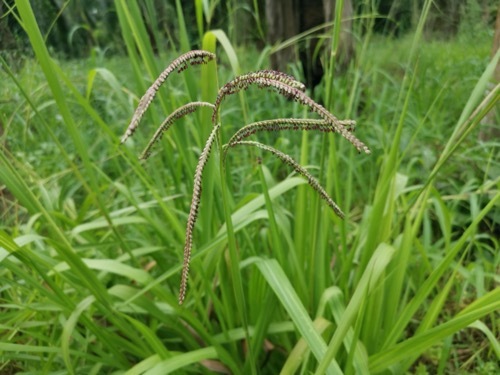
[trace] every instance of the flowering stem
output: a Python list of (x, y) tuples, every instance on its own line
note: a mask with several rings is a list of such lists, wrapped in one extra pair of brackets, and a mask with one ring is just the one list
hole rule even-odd
[(230, 263), (230, 270), (235, 298), (236, 304), (245, 333), (245, 337), (248, 349), (248, 358), (247, 362), (251, 367), (252, 374), (256, 374), (255, 361), (254, 357), (248, 329), (249, 324), (248, 321), (247, 312), (244, 295), (244, 290), (240, 270), (240, 256), (237, 247), (234, 228), (232, 218), (228, 188), (226, 177), (225, 164), (223, 156), (223, 143), (221, 138), (221, 133), (219, 130), (218, 135), (218, 147), (220, 159), (220, 169), (221, 193), (226, 224), (228, 243), (228, 248)]

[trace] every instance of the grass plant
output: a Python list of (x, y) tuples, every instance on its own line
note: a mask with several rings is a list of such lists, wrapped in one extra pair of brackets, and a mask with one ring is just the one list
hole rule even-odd
[[(223, 31), (199, 28), (200, 41), (191, 40), (184, 23), (182, 2), (176, 1), (179, 46), (171, 44), (168, 55), (154, 55), (137, 1), (114, 1), (128, 58), (66, 62), (55, 60), (47, 48), (28, 1), (18, 0), (13, 10), (31, 41), (35, 57), (15, 74), (5, 60), (1, 60), (0, 208), (0, 373), (140, 374), (189, 373), (453, 373), (497, 373), (500, 355), (498, 313), (500, 308), (499, 267), (500, 144), (497, 139), (479, 140), (478, 134), (485, 121), (498, 122), (499, 85), (489, 87), (500, 53), (490, 58), (488, 41), (428, 42), (422, 36), (431, 1), (425, 1), (416, 32), (405, 38), (390, 40), (372, 34), (372, 16), (355, 20), (361, 36), (356, 60), (343, 77), (335, 71), (336, 23), (331, 32), (332, 49), (324, 82), (316, 91), (325, 105), (319, 108), (293, 76), (267, 71), (257, 73), (267, 56), (248, 47), (235, 49)], [(206, 63), (169, 76), (167, 85), (157, 86), (141, 104), (142, 128), (121, 147), (116, 138), (140, 101), (140, 97), (162, 72), (159, 68), (195, 45), (205, 51), (192, 61)], [(190, 258), (190, 287), (181, 307), (178, 303), (179, 282), (188, 278), (182, 247)], [(358, 120), (355, 133), (351, 122), (338, 120), (331, 112)], [(205, 2), (196, 1), (197, 20), (203, 18)], [(137, 159), (138, 144), (144, 144), (146, 161)], [(366, 149), (360, 138), (370, 147), (371, 155), (357, 153)], [(373, 13), (367, 1), (363, 13)], [(156, 134), (150, 125), (161, 125)], [(340, 139), (343, 134), (355, 147)]]
[[(226, 167), (226, 155), (230, 147), (241, 145), (251, 146), (268, 151), (286, 164), (292, 166), (296, 172), (306, 177), (308, 183), (324, 199), (337, 215), (343, 218), (344, 214), (324, 189), (311, 174), (288, 155), (272, 147), (257, 142), (241, 140), (258, 131), (299, 130), (320, 130), (327, 133), (335, 132), (340, 134), (351, 143), (359, 151), (370, 154), (369, 148), (352, 134), (355, 122), (351, 120), (339, 120), (322, 106), (305, 94), (305, 86), (293, 77), (278, 71), (264, 70), (239, 76), (226, 84), (218, 91), (214, 104), (203, 102), (192, 102), (182, 106), (176, 110), (164, 120), (150, 140), (139, 159), (147, 159), (151, 153), (151, 149), (161, 138), (164, 132), (177, 120), (194, 111), (199, 107), (208, 107), (212, 108), (211, 124), (213, 128), (200, 155), (194, 176), (192, 202), (190, 208), (186, 232), (183, 267), (179, 297), (180, 305), (184, 301), (187, 285), (188, 273), (192, 247), (194, 227), (198, 216), (203, 180), (203, 172), (209, 158), (212, 147), (216, 140), (221, 144), (220, 127), (220, 107), (225, 97), (247, 89), (254, 84), (261, 89), (269, 87), (276, 90), (280, 95), (306, 106), (310, 111), (315, 112), (321, 117), (323, 121), (317, 121), (294, 119), (282, 119), (270, 120), (246, 125), (242, 130), (234, 134), (227, 145), (219, 147), (219, 151), (225, 154), (222, 158), (220, 174), (224, 176)], [(179, 73), (187, 69), (189, 65), (206, 64), (215, 57), (212, 53), (201, 50), (194, 50), (181, 55), (176, 59), (162, 72), (143, 96), (138, 105), (121, 141), (122, 144), (135, 132), (141, 119), (153, 100), (162, 85), (171, 73), (175, 71)], [(226, 219), (229, 237), (234, 237), (234, 233), (229, 232), (231, 217), (228, 213)], [(223, 184), (220, 189), (227, 189)], [(224, 206), (230, 204), (224, 201)], [(233, 239), (230, 243), (236, 243)]]

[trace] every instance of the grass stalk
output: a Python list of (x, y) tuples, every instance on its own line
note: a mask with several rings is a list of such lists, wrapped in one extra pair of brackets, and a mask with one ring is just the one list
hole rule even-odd
[(223, 144), (219, 132), (218, 147), (220, 158), (220, 164), (221, 192), (222, 200), (226, 222), (231, 277), (236, 305), (241, 321), (243, 327), (245, 331), (245, 339), (249, 347), (248, 357), (245, 363), (245, 368), (253, 374), (257, 374), (256, 363), (250, 338), (249, 330), (249, 320), (248, 320), (244, 289), (240, 271), (240, 266), (241, 260), (236, 240), (231, 211), (228, 187), (226, 180), (225, 166), (223, 156)]

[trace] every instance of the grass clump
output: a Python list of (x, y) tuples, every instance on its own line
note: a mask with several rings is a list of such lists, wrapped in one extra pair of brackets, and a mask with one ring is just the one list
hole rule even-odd
[[(322, 106), (305, 94), (305, 86), (290, 75), (277, 71), (264, 70), (238, 76), (218, 90), (214, 104), (203, 102), (193, 102), (183, 105), (166, 118), (155, 133), (139, 158), (146, 159), (151, 155), (151, 149), (160, 139), (163, 133), (177, 120), (201, 107), (208, 107), (212, 109), (211, 122), (212, 129), (199, 158), (194, 177), (194, 185), (191, 204), (188, 217), (185, 238), (183, 269), (178, 303), (183, 304), (187, 287), (188, 273), (193, 241), (193, 233), (198, 214), (201, 196), (203, 172), (215, 141), (222, 142), (219, 132), (221, 127), (220, 116), (220, 108), (223, 101), (227, 96), (235, 94), (254, 85), (261, 89), (266, 88), (272, 88), (280, 95), (290, 100), (296, 101), (319, 115), (323, 120), (293, 119), (274, 119), (246, 125), (232, 136), (227, 144), (218, 148), (224, 155), (221, 166), (224, 172), (227, 151), (232, 147), (243, 145), (262, 149), (269, 152), (286, 164), (293, 167), (295, 171), (306, 177), (307, 182), (328, 204), (339, 217), (344, 218), (344, 214), (325, 190), (310, 173), (288, 155), (272, 147), (256, 142), (241, 140), (257, 132), (266, 131), (297, 130), (319, 130), (326, 133), (338, 133), (350, 142), (358, 150), (369, 154), (371, 150), (352, 134), (356, 122), (349, 120), (339, 120)], [(215, 59), (215, 55), (207, 51), (195, 50), (182, 55), (173, 61), (160, 75), (142, 97), (129, 125), (121, 141), (122, 144), (135, 132), (141, 119), (158, 91), (169, 75), (175, 71), (180, 72), (186, 69), (188, 65), (205, 64), (210, 60)], [(230, 237), (235, 233), (228, 233)], [(225, 220), (231, 220), (230, 216)]]
[[(500, 56), (489, 57), (490, 40), (449, 41), (445, 44), (423, 40), (421, 27), (406, 38), (394, 40), (371, 35), (371, 16), (354, 20), (360, 40), (357, 57), (344, 77), (329, 69), (314, 98), (330, 115), (315, 105), (312, 116), (299, 80), (278, 73), (242, 73), (266, 68), (266, 51), (242, 47), (235, 49), (221, 30), (203, 31), (198, 48), (217, 54), (219, 62), (204, 56), (199, 80), (194, 69), (170, 72), (168, 90), (162, 85), (143, 116), (147, 123), (160, 125), (157, 132), (138, 132), (120, 148), (116, 138), (142, 96), (161, 74), (164, 62), (179, 56), (171, 43), (168, 56), (156, 56), (148, 41), (148, 30), (136, 1), (115, 2), (128, 57), (60, 62), (52, 59), (28, 2), (17, 0), (15, 11), (29, 36), (36, 58), (16, 73), (2, 59), (0, 165), (0, 232), (0, 372), (51, 373), (260, 373), (460, 373), (498, 373), (499, 248), (499, 141), (477, 137), (485, 121), (496, 126), (499, 88), (489, 83)], [(331, 113), (340, 113), (361, 123), (355, 134), (370, 146), (371, 156), (362, 154), (339, 134), (352, 135), (354, 123), (332, 120)], [(183, 247), (191, 249), (189, 291), (180, 307), (178, 303), (179, 282), (182, 277)], [(325, 197), (309, 186), (305, 171), (313, 176), (324, 191), (340, 203), (345, 219), (324, 203)], [(198, 44), (182, 31), (182, 1), (175, 2), (183, 52)], [(136, 158), (137, 141), (149, 146), (140, 156), (149, 157), (146, 164)], [(220, 87), (226, 86), (216, 114), (212, 121)], [(427, 0), (419, 23), (423, 25), (430, 5)], [(203, 1), (195, 4), (203, 12)]]

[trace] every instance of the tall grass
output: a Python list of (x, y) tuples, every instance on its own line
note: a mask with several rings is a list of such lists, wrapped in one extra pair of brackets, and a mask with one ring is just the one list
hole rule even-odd
[[(413, 40), (393, 41), (405, 63), (390, 65), (376, 58), (385, 48), (369, 30), (364, 36), (352, 68), (344, 78), (335, 74), (335, 60), (329, 60), (324, 91), (327, 110), (357, 119), (356, 136), (365, 141), (374, 153), (361, 156), (334, 135), (318, 135), (308, 132), (255, 133), (252, 138), (289, 154), (315, 176), (347, 216), (341, 220), (300, 177), (263, 150), (235, 146), (227, 156), (227, 169), (221, 168), (222, 144), (218, 144), (205, 167), (199, 216), (194, 229), (189, 292), (181, 307), (177, 302), (186, 224), (197, 160), (211, 131), (211, 108), (204, 108), (169, 129), (146, 163), (136, 159), (141, 147), (168, 113), (187, 102), (199, 100), (214, 103), (221, 82), (229, 81), (265, 58), (234, 49), (223, 30), (204, 30), (199, 20), (200, 47), (222, 57), (198, 69), (194, 66), (169, 80), (167, 87), (160, 89), (135, 138), (120, 148), (119, 137), (140, 97), (178, 51), (159, 58), (153, 53), (137, 1), (116, 1), (115, 5), (128, 54), (126, 61), (110, 62), (110, 68), (58, 63), (48, 52), (28, 2), (17, 0), (15, 11), (32, 44), (39, 69), (28, 64), (21, 75), (14, 74), (2, 59), (3, 80), (20, 105), (7, 102), (3, 117), (5, 146), (0, 153), (0, 192), (10, 208), (0, 229), (1, 325), (0, 360), (2, 372), (162, 374), (171, 372), (232, 373), (340, 373), (415, 372), (426, 365), (431, 373), (497, 371), (500, 352), (498, 340), (498, 238), (499, 177), (498, 140), (478, 143), (476, 131), (500, 98), (499, 85), (483, 96), (500, 56), (465, 67), (437, 82), (431, 67), (438, 55), (421, 38), (431, 1), (425, 2)], [(247, 124), (272, 118), (304, 118), (304, 108), (253, 88), (225, 100), (221, 114), (221, 140)], [(189, 40), (181, 2), (176, 2), (181, 52), (189, 51), (196, 42)], [(361, 29), (371, 30), (371, 17), (358, 20)], [(331, 32), (335, 52), (338, 22)], [(441, 60), (444, 72), (457, 66)], [(196, 2), (196, 12), (203, 14), (202, 2)]]

